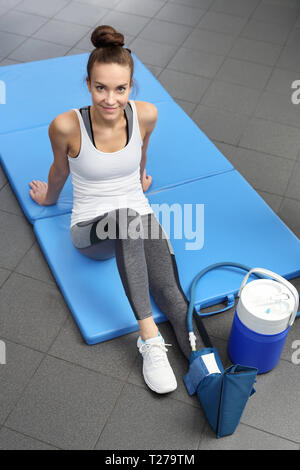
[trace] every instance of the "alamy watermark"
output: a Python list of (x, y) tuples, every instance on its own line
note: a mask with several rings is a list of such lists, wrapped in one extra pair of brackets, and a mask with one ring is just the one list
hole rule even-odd
[(300, 80), (296, 80), (292, 82), (291, 87), (293, 89), (295, 89), (296, 90), (292, 93), (291, 98), (292, 103), (297, 105), (298, 104), (300, 103)]
[(298, 365), (300, 364), (300, 340), (294, 340), (291, 347), (292, 349), (296, 349), (295, 350), (292, 355), (291, 360), (293, 364)]
[[(153, 240), (161, 238), (186, 239), (185, 250), (199, 250), (203, 248), (204, 244), (204, 204), (183, 204), (175, 203), (171, 205), (166, 203), (158, 204), (150, 204), (155, 216), (154, 218), (148, 216), (146, 223), (142, 223), (142, 219), (139, 213), (130, 208), (130, 204), (125, 203), (122, 197), (122, 205), (120, 200), (118, 206), (123, 208), (110, 211), (102, 216), (97, 220), (96, 231), (97, 237), (102, 240), (108, 239), (136, 239), (141, 238), (146, 239), (150, 238)], [(161, 223), (158, 221), (161, 217)]]
[(0, 365), (2, 364), (6, 364), (6, 345), (4, 341), (0, 340)]
[(0, 104), (6, 104), (6, 86), (4, 81), (0, 80)]
[(181, 239), (194, 240), (191, 242), (185, 242), (185, 250), (199, 250), (203, 248), (204, 244), (204, 204), (183, 204), (175, 203), (170, 206), (165, 203), (161, 204), (150, 204), (157, 218), (159, 218), (159, 214), (162, 213), (162, 225), (167, 234), (168, 238), (170, 238), (170, 232), (171, 212), (173, 215), (174, 225), (174, 239)]

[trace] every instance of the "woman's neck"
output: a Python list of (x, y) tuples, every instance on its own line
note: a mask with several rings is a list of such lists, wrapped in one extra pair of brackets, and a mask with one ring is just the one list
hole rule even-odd
[(121, 124), (124, 120), (125, 119), (124, 110), (120, 114), (115, 120), (107, 120), (103, 119), (103, 117), (96, 112), (95, 111), (95, 110), (92, 104), (90, 108), (91, 117), (92, 121), (98, 126), (102, 129), (112, 130), (113, 131), (119, 129)]

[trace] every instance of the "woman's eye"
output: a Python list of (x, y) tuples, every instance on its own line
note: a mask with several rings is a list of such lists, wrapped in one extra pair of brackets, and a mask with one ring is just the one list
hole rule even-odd
[[(96, 87), (97, 91), (99, 88), (101, 92), (103, 90), (103, 86), (100, 85)], [(118, 88), (120, 92), (121, 90), (123, 92), (125, 89), (125, 87), (122, 87), (122, 86)]]

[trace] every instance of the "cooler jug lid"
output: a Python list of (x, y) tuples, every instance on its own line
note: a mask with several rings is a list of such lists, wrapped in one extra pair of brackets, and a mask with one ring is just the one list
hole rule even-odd
[(289, 289), (282, 284), (276, 281), (268, 279), (258, 279), (250, 282), (243, 288), (238, 305), (238, 314), (241, 321), (251, 329), (259, 333), (266, 334), (275, 334), (284, 331), (288, 326), (289, 319), (294, 308), (295, 300)]

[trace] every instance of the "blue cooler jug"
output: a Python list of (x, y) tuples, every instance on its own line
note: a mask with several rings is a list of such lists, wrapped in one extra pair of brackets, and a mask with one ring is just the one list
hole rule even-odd
[[(293, 323), (297, 313), (299, 302), (299, 296), (295, 287), (288, 281), (274, 272), (261, 268), (253, 268), (245, 276), (238, 294), (238, 300), (228, 344), (228, 353), (233, 363), (257, 368), (259, 373), (268, 372), (277, 365), (290, 327)], [(273, 279), (259, 279), (251, 281), (246, 285), (249, 275), (256, 272), (270, 277)]]

